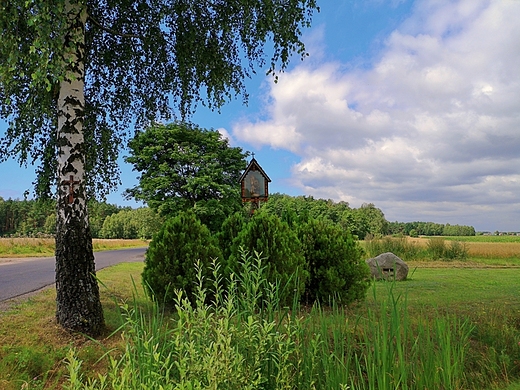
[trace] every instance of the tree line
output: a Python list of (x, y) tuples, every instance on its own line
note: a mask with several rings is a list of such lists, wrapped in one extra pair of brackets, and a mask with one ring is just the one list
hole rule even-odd
[(420, 235), (431, 236), (475, 236), (476, 232), (473, 226), (460, 225), (442, 224), (431, 222), (388, 222), (389, 234), (401, 234), (416, 237)]
[[(411, 236), (474, 236), (476, 232), (473, 226), (444, 224), (429, 222), (388, 222), (383, 212), (372, 203), (364, 204), (357, 208), (352, 208), (347, 202), (319, 199), (309, 196), (294, 196), (278, 193), (270, 194), (269, 201), (261, 206), (267, 213), (276, 215), (290, 225), (307, 221), (311, 219), (326, 219), (338, 224), (359, 239), (365, 239), (367, 235), (375, 237), (400, 234)], [(150, 239), (157, 232), (167, 216), (159, 213), (148, 207), (133, 209), (95, 200), (89, 200), (89, 218), (93, 238), (126, 239)], [(4, 199), (0, 197), (0, 236), (29, 236), (54, 235), (56, 230), (56, 203), (51, 200), (22, 200)], [(206, 209), (205, 213), (213, 217), (208, 227), (214, 231), (220, 229), (220, 220), (216, 215), (222, 212), (219, 205), (215, 205), (216, 210)]]
[[(91, 230), (93, 238), (146, 239), (151, 239), (154, 233), (158, 231), (163, 221), (162, 217), (148, 207), (136, 208), (124, 207), (95, 200), (89, 200), (89, 217)], [(0, 237), (13, 236), (35, 237), (40, 236), (54, 236), (56, 232), (56, 202), (51, 200), (22, 200), (4, 199), (0, 196)]]

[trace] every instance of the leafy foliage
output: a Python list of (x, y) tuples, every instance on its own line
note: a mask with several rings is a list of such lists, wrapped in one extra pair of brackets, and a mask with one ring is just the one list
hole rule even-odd
[(412, 233), (419, 235), (432, 236), (475, 236), (476, 232), (473, 226), (459, 225), (442, 224), (431, 222), (421, 222), (417, 221), (415, 222), (393, 222), (389, 223), (389, 232), (393, 234), (403, 234), (412, 236)]
[(240, 147), (231, 147), (218, 131), (204, 129), (184, 123), (173, 123), (168, 125), (156, 124), (137, 134), (129, 143), (130, 155), (126, 160), (134, 165), (134, 170), (140, 172), (139, 185), (127, 190), (127, 195), (147, 202), (149, 206), (163, 215), (173, 215), (178, 211), (192, 209), (195, 213), (211, 230), (216, 231), (227, 216), (241, 208), (239, 178), (246, 165), (247, 153), (243, 153)]
[(353, 234), (357, 235), (359, 239), (364, 239), (369, 234), (375, 236), (379, 236), (388, 234), (388, 222), (385, 218), (383, 212), (372, 203), (366, 204), (365, 202), (361, 207), (353, 211), (354, 228), (351, 230)]
[(382, 211), (371, 204), (363, 204), (359, 209), (352, 209), (346, 201), (335, 202), (332, 200), (316, 199), (311, 196), (299, 196), (293, 197), (288, 195), (276, 193), (271, 195), (267, 203), (261, 208), (266, 212), (276, 215), (291, 226), (306, 222), (312, 219), (323, 218), (339, 224), (345, 229), (349, 231), (360, 239), (364, 239), (367, 234), (378, 236), (384, 235), (388, 233), (388, 224)]
[[(313, 10), (317, 8), (314, 0), (299, 0), (289, 2), (227, 1), (213, 0), (198, 2), (158, 0), (147, 2), (132, 0), (111, 1), (107, 0), (72, 0), (36, 1), (14, 0), (0, 3), (0, 117), (9, 120), (9, 129), (0, 141), (0, 161), (16, 155), (21, 163), (40, 161), (36, 187), (39, 196), (49, 196), (54, 183), (58, 200), (56, 239), (57, 322), (67, 329), (85, 332), (93, 336), (100, 333), (104, 323), (95, 270), (86, 202), (88, 193), (104, 195), (118, 184), (117, 156), (131, 122), (141, 128), (159, 118), (169, 118), (177, 109), (183, 119), (192, 113), (197, 103), (206, 101), (211, 108), (218, 108), (234, 94), (245, 94), (244, 80), (257, 64), (264, 66), (263, 46), (271, 37), (273, 50), (269, 71), (286, 67), (293, 52), (305, 55), (300, 29), (309, 25)], [(68, 181), (70, 194), (63, 188)]]
[(5, 235), (10, 235), (29, 236), (44, 233), (52, 233), (46, 230), (46, 221), (49, 215), (55, 214), (55, 203), (47, 201), (24, 200), (22, 201), (9, 199), (7, 200), (0, 199), (0, 236)]
[(192, 303), (195, 299), (194, 292), (196, 287), (197, 277), (194, 264), (198, 261), (206, 281), (210, 273), (209, 266), (212, 260), (221, 258), (221, 254), (217, 244), (207, 227), (200, 222), (192, 211), (180, 212), (177, 216), (166, 221), (159, 233), (153, 239), (146, 254), (145, 267), (142, 274), (144, 285), (148, 287), (148, 292), (154, 295), (157, 301), (169, 305), (174, 304), (176, 295), (175, 289), (182, 289)]
[[(313, 12), (317, 7), (315, 0), (300, 0), (288, 2), (247, 0), (223, 2), (219, 0), (196, 2), (158, 0), (150, 2), (132, 0), (110, 1), (86, 0), (85, 4), (87, 16), (85, 31), (85, 57), (80, 59), (85, 64), (85, 139), (89, 146), (84, 155), (91, 182), (96, 181), (98, 191), (117, 184), (117, 165), (118, 147), (126, 137), (126, 131), (133, 121), (141, 128), (154, 120), (178, 114), (183, 118), (192, 113), (198, 103), (204, 103), (216, 110), (236, 95), (247, 101), (244, 80), (267, 62), (267, 72), (273, 74), (286, 68), (294, 52), (302, 58), (307, 54), (300, 38), (302, 28), (309, 27)], [(10, 127), (0, 146), (0, 160), (16, 155), (21, 162), (40, 160), (39, 175), (55, 175), (55, 154), (56, 101), (60, 83), (64, 78), (68, 63), (64, 59), (64, 40), (68, 32), (66, 0), (44, 1), (11, 0), (0, 4), (0, 116), (10, 120)], [(40, 193), (47, 193), (54, 180), (37, 180)], [(263, 50), (267, 44), (271, 50), (268, 57)]]
[[(93, 238), (151, 238), (153, 234), (159, 230), (162, 219), (149, 208), (131, 209), (124, 209), (116, 205), (92, 200), (88, 202), (89, 210), (89, 219)], [(54, 235), (56, 231), (56, 202), (49, 200), (4, 200), (0, 197), (0, 236), (10, 235), (15, 236), (25, 236)], [(103, 226), (108, 218), (107, 227)]]
[(350, 233), (344, 230), (338, 225), (324, 219), (312, 219), (298, 228), (298, 235), (307, 264), (310, 276), (306, 288), (305, 296), (312, 302), (317, 300), (323, 303), (330, 303), (333, 299), (340, 304), (346, 304), (364, 298), (369, 285), (370, 274), (367, 265), (362, 259), (362, 250), (357, 241), (355, 241)]
[(230, 257), (232, 252), (232, 248), (234, 241), (238, 236), (240, 232), (244, 229), (247, 221), (244, 212), (236, 212), (225, 219), (222, 225), (220, 231), (216, 235), (220, 248), (222, 252), (223, 258), (226, 262)]
[(104, 220), (102, 228), (100, 232), (100, 237), (105, 238), (111, 238), (134, 239), (138, 238), (143, 239), (151, 239), (153, 235), (159, 231), (162, 223), (162, 219), (155, 212), (149, 208), (141, 208), (137, 209), (131, 209), (123, 210), (109, 216)]
[(237, 266), (240, 256), (240, 248), (252, 253), (259, 253), (265, 258), (266, 278), (270, 283), (278, 283), (282, 286), (280, 299), (287, 304), (295, 295), (298, 300), (300, 295), (304, 292), (308, 274), (305, 259), (302, 252), (300, 243), (296, 234), (287, 223), (283, 222), (276, 216), (264, 212), (260, 211), (256, 212), (233, 242), (232, 252), (228, 262), (228, 273), (237, 271)]

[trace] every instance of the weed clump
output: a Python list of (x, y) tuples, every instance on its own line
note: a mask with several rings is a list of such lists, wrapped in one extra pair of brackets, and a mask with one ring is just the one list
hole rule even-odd
[(457, 241), (451, 241), (448, 245), (443, 238), (439, 237), (434, 237), (429, 239), (427, 246), (427, 250), (429, 254), (433, 260), (463, 260), (467, 259), (468, 255), (468, 248), (466, 243)]

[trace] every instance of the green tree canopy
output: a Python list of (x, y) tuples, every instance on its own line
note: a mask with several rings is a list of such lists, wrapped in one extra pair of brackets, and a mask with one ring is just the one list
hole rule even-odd
[[(140, 128), (159, 118), (168, 119), (175, 115), (185, 118), (195, 111), (197, 104), (202, 103), (215, 110), (238, 95), (246, 102), (248, 98), (244, 83), (259, 67), (276, 76), (277, 72), (284, 69), (295, 52), (303, 58), (307, 54), (300, 38), (302, 28), (309, 27), (313, 11), (317, 9), (316, 0), (245, 0), (172, 1), (162, 0), (143, 1), (129, 0), (110, 1), (78, 0), (8, 0), (0, 3), (0, 116), (9, 120), (10, 128), (1, 143), (0, 160), (15, 155), (23, 162), (40, 160), (40, 193), (47, 193), (55, 181), (48, 178), (55, 175), (57, 97), (71, 60), (84, 65), (84, 132), (88, 147), (84, 154), (91, 184), (97, 178), (98, 190), (111, 183), (116, 184), (118, 147), (126, 136), (126, 131), (133, 122)], [(75, 40), (82, 37), (71, 36), (70, 4), (83, 8), (75, 22), (84, 25), (82, 44), (85, 52), (76, 59), (64, 58), (67, 40)]]
[(130, 155), (125, 161), (132, 163), (135, 171), (140, 172), (139, 185), (127, 190), (127, 194), (135, 199), (147, 202), (149, 206), (163, 215), (172, 215), (181, 210), (192, 209), (203, 222), (210, 227), (220, 221), (216, 229), (226, 217), (239, 209), (241, 205), (239, 179), (246, 166), (246, 154), (238, 147), (230, 147), (228, 141), (217, 131), (203, 129), (193, 125), (177, 122), (168, 125), (156, 124), (137, 134), (129, 143)]

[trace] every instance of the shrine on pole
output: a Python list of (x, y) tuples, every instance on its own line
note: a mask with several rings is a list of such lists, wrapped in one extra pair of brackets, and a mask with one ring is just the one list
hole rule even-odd
[(268, 200), (268, 184), (271, 180), (253, 156), (251, 161), (240, 178), (242, 202), (251, 202), (257, 209), (261, 202), (264, 202)]

